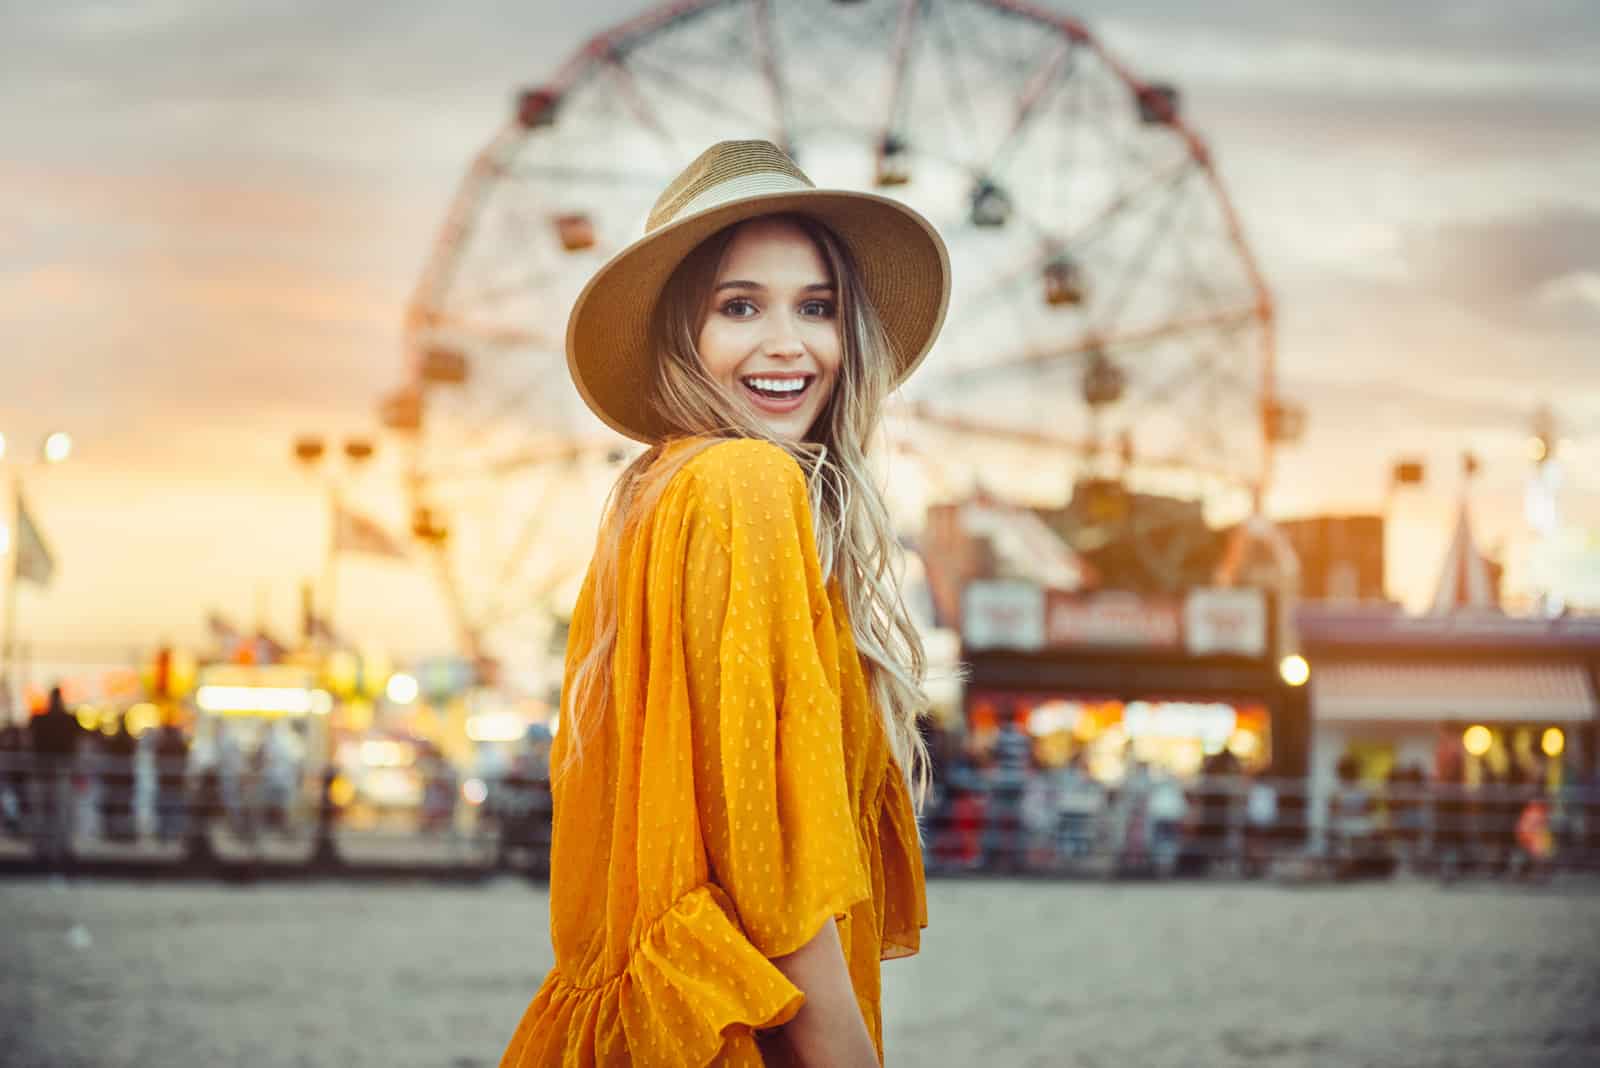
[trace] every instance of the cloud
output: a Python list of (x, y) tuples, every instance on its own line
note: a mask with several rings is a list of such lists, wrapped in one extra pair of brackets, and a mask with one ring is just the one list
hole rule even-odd
[(1595, 280), (1600, 277), (1600, 210), (1561, 205), (1485, 220), (1463, 221), (1435, 227), (1412, 237), (1407, 248), (1420, 284), (1484, 314), (1554, 328), (1571, 327), (1569, 312), (1594, 309)]
[(1534, 294), (1534, 301), (1537, 305), (1562, 311), (1572, 309), (1600, 315), (1600, 271), (1582, 270), (1557, 277), (1540, 284)]

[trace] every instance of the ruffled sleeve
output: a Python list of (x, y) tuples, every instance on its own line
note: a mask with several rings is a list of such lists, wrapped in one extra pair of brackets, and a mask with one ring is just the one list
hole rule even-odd
[(886, 772), (878, 825), (879, 848), (884, 874), (883, 931), (880, 958), (886, 960), (913, 955), (920, 950), (920, 933), (928, 924), (923, 856), (916, 817), (908, 786), (897, 766), (892, 763)]
[(712, 880), (725, 891), (750, 942), (767, 958), (787, 955), (807, 943), (825, 923), (872, 896), (851, 803), (843, 750), (838, 639), (816, 552), (805, 479), (795, 459), (769, 442), (735, 441), (715, 445), (695, 467), (694, 506), (689, 509), (684, 610), (697, 802)]

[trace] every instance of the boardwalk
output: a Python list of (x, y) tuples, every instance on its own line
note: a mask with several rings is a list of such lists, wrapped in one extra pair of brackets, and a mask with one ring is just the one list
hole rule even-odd
[[(933, 921), (921, 956), (884, 965), (888, 1062), (907, 1066), (1215, 1066), (1248, 1065), (1546, 1066), (1592, 1064), (1600, 1035), (1600, 891), (1592, 882), (1517, 889), (1467, 884), (1448, 889), (1412, 882), (1294, 889), (1221, 883), (1133, 884), (972, 881), (936, 881), (929, 889)], [(544, 893), (512, 878), (477, 886), (294, 884), (239, 886), (94, 882), (63, 884), (33, 879), (0, 882), (6, 965), (0, 978), (0, 1044), (7, 1064), (29, 1065), (474, 1066), (491, 1066), (550, 959)]]

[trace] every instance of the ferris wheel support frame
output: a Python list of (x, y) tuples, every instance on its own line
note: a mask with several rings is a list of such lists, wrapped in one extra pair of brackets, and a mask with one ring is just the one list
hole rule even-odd
[[(456, 188), (405, 310), (404, 349), (421, 405), (427, 405), (423, 368), (426, 333), (449, 321), (443, 312), (443, 298), (456, 280), (462, 260), (460, 253), (481, 223), (485, 204), (497, 179), (508, 172), (544, 108), (555, 108), (573, 89), (601, 70), (611, 70), (631, 108), (647, 128), (661, 126), (638, 91), (626, 59), (635, 44), (677, 23), (716, 8), (750, 2), (761, 68), (773, 95), (778, 125), (772, 136), (792, 150), (789, 111), (772, 21), (774, 0), (681, 0), (654, 8), (588, 39), (538, 88), (525, 91), (511, 117), (475, 157)], [(1176, 106), (1104, 49), (1081, 20), (1019, 0), (969, 0), (972, 6), (1012, 15), (1058, 32), (1066, 40), (1018, 97), (1013, 128), (1022, 125), (1056, 69), (1080, 47), (1085, 48), (1144, 105), (1148, 104), (1187, 148), (1188, 160), (1202, 169), (1232, 247), (1239, 258), (1255, 300), (1252, 310), (1217, 314), (1213, 319), (1253, 316), (1260, 323), (1259, 466), (1250, 482), (1254, 509), (1259, 512), (1274, 468), (1275, 418), (1281, 410), (1277, 392), (1275, 303), (1206, 145), (1177, 112)], [(891, 87), (875, 157), (881, 167), (901, 109), (916, 29), (928, 0), (902, 0), (894, 36)], [(462, 646), (478, 656), (482, 645), (463, 604), (442, 540), (431, 544)], [(1038, 362), (1087, 350), (1088, 342), (1047, 353), (1021, 355), (1015, 364)], [(969, 425), (967, 431), (1015, 440), (1018, 432)], [(415, 475), (409, 480), (415, 503), (421, 503), (422, 478)], [(513, 329), (499, 331), (506, 343), (534, 334)], [(1134, 334), (1097, 339), (1100, 345), (1134, 342)]]

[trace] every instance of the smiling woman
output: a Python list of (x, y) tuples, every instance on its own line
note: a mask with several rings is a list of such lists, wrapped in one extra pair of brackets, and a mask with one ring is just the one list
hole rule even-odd
[(729, 396), (753, 406), (753, 415), (774, 437), (802, 442), (831, 397), (840, 365), (842, 348), (833, 280), (819, 228), (796, 218), (769, 217), (738, 224), (727, 238), (698, 254), (709, 258), (721, 245), (720, 263), (701, 318), (696, 347), (705, 371)]
[(626, 1063), (871, 1065), (883, 1061), (878, 962), (916, 953), (927, 918), (915, 807), (927, 789), (928, 757), (916, 724), (925, 707), (923, 650), (893, 582), (894, 534), (865, 458), (888, 394), (925, 355), (944, 317), (949, 263), (938, 234), (908, 207), (873, 195), (818, 189), (768, 142), (723, 142), (704, 153), (660, 197), (644, 237), (604, 266), (578, 299), (568, 329), (568, 362), (582, 395), (607, 424), (653, 446), (619, 476), (569, 631), (560, 724), (554, 747), (551, 929), (557, 959), (508, 1045), (503, 1065)]

